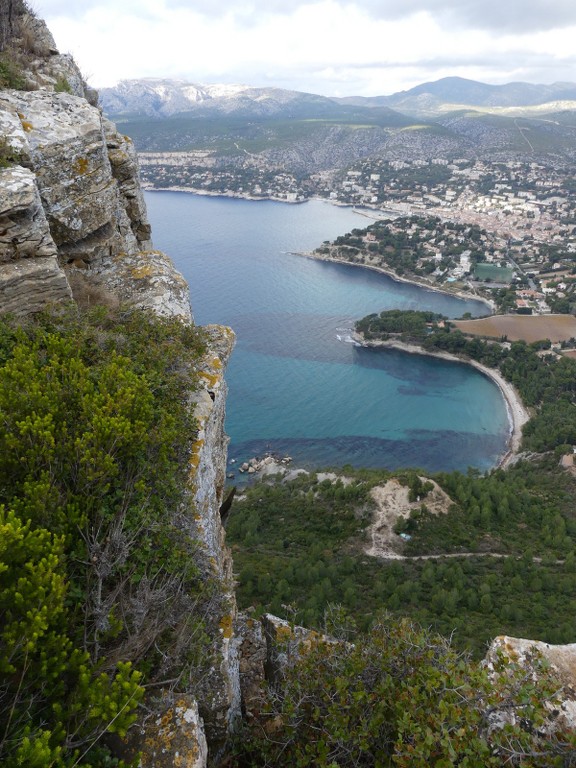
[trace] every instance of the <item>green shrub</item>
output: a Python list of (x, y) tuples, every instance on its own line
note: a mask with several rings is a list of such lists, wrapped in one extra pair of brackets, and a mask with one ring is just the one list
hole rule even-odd
[(195, 566), (196, 543), (178, 516), (186, 490), (186, 458), (197, 431), (187, 403), (195, 382), (194, 364), (204, 347), (200, 333), (176, 320), (161, 320), (139, 311), (113, 313), (100, 309), (80, 318), (74, 311), (48, 314), (21, 327), (7, 320), (0, 321), (0, 642), (0, 764), (7, 765), (62, 766), (66, 765), (105, 766), (107, 757), (97, 743), (104, 731), (123, 734), (134, 720), (144, 672), (147, 684), (181, 669), (191, 648), (179, 646), (183, 637), (199, 630), (196, 606), (205, 588)]
[(0, 169), (10, 167), (15, 164), (18, 164), (21, 160), (21, 155), (18, 151), (14, 149), (4, 137), (0, 137)]
[[(519, 665), (497, 660), (494, 678), (490, 678), (486, 669), (454, 651), (447, 641), (406, 621), (395, 623), (384, 620), (367, 636), (356, 638), (353, 645), (318, 643), (310, 649), (289, 654), (283, 677), (270, 692), (268, 708), (255, 718), (254, 728), (243, 734), (238, 748), (240, 765), (300, 768), (367, 768), (380, 767), (413, 768), (421, 766), (483, 768), (490, 766), (573, 766), (575, 757), (574, 739), (563, 742), (564, 734), (539, 736), (546, 713), (545, 701), (557, 706), (554, 682), (536, 683)], [(513, 714), (514, 721), (502, 727), (502, 719)], [(534, 665), (544, 667), (535, 657)]]
[(15, 56), (11, 51), (7, 50), (0, 54), (0, 88), (6, 88), (18, 90), (25, 90), (26, 83), (22, 69)]
[(59, 92), (72, 93), (72, 88), (68, 80), (64, 76), (60, 76), (57, 80), (54, 87), (55, 92)]

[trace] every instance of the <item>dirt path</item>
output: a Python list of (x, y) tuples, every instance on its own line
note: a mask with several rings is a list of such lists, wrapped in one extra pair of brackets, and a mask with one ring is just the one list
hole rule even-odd
[(390, 479), (383, 485), (374, 487), (371, 491), (371, 496), (376, 505), (373, 521), (367, 532), (370, 540), (370, 544), (365, 551), (367, 555), (387, 559), (408, 559), (401, 553), (404, 542), (400, 535), (394, 533), (394, 527), (398, 520), (408, 518), (411, 512), (419, 509), (424, 502), (430, 513), (438, 515), (447, 513), (453, 502), (447, 494), (432, 480), (422, 477), (422, 482), (431, 482), (434, 486), (425, 499), (409, 502), (409, 488), (403, 485), (395, 478)]
[[(432, 482), (434, 487), (422, 501), (409, 502), (409, 489), (393, 477), (383, 485), (374, 487), (370, 493), (376, 505), (372, 523), (367, 530), (369, 543), (364, 551), (369, 556), (385, 560), (421, 561), (442, 559), (490, 557), (501, 559), (514, 556), (509, 554), (493, 552), (468, 552), (419, 555), (402, 555), (404, 540), (393, 531), (397, 520), (408, 518), (412, 510), (416, 510), (424, 503), (429, 512), (436, 515), (446, 514), (454, 502), (432, 479), (421, 477), (422, 482)], [(542, 557), (532, 557), (532, 562), (541, 563)], [(558, 559), (553, 564), (562, 565), (566, 561)]]

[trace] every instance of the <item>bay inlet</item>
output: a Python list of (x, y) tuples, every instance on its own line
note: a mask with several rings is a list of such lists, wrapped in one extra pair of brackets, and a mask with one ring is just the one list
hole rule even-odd
[(156, 246), (169, 253), (190, 284), (194, 316), (198, 324), (219, 323), (231, 326), (237, 334), (237, 345), (227, 372), (229, 391), (226, 428), (231, 438), (229, 456), (240, 462), (268, 451), (291, 455), (296, 465), (313, 468), (346, 465), (391, 468), (414, 466), (431, 471), (476, 468), (482, 471), (494, 467), (507, 449), (509, 426), (505, 402), (497, 385), (472, 367), (456, 362), (409, 354), (399, 350), (369, 350), (350, 343), (355, 319), (390, 308), (427, 309), (453, 317), (485, 314), (485, 305), (394, 280), (385, 275), (347, 265), (302, 258), (293, 253), (307, 251), (367, 222), (352, 210), (313, 200), (300, 205), (201, 196), (178, 192), (148, 192), (146, 198)]

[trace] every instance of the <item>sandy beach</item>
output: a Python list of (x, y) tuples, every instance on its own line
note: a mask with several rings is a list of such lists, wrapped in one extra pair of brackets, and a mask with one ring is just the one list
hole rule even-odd
[(509, 382), (496, 370), (470, 359), (463, 359), (446, 352), (431, 352), (415, 344), (410, 344), (396, 340), (374, 341), (365, 341), (361, 336), (355, 335), (356, 340), (363, 346), (377, 348), (385, 348), (401, 350), (411, 354), (417, 354), (435, 357), (472, 366), (489, 378), (499, 387), (506, 403), (510, 427), (510, 436), (506, 453), (500, 459), (497, 466), (503, 468), (509, 465), (514, 456), (518, 453), (522, 436), (522, 427), (529, 420), (530, 415), (513, 385)]

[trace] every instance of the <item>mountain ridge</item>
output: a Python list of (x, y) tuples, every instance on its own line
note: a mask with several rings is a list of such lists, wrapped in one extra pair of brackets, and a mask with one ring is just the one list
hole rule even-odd
[(193, 112), (217, 114), (251, 113), (264, 116), (299, 113), (304, 109), (337, 115), (340, 109), (348, 110), (354, 108), (369, 110), (386, 108), (415, 115), (434, 115), (446, 111), (447, 106), (486, 108), (527, 108), (562, 102), (576, 102), (576, 83), (559, 82), (546, 85), (518, 82), (494, 85), (458, 77), (446, 77), (391, 94), (371, 97), (334, 97), (273, 87), (260, 87), (238, 84), (201, 84), (181, 79), (149, 78), (120, 81), (117, 86), (100, 89), (100, 98), (104, 110), (115, 117), (125, 115), (146, 115), (150, 117), (165, 117)]

